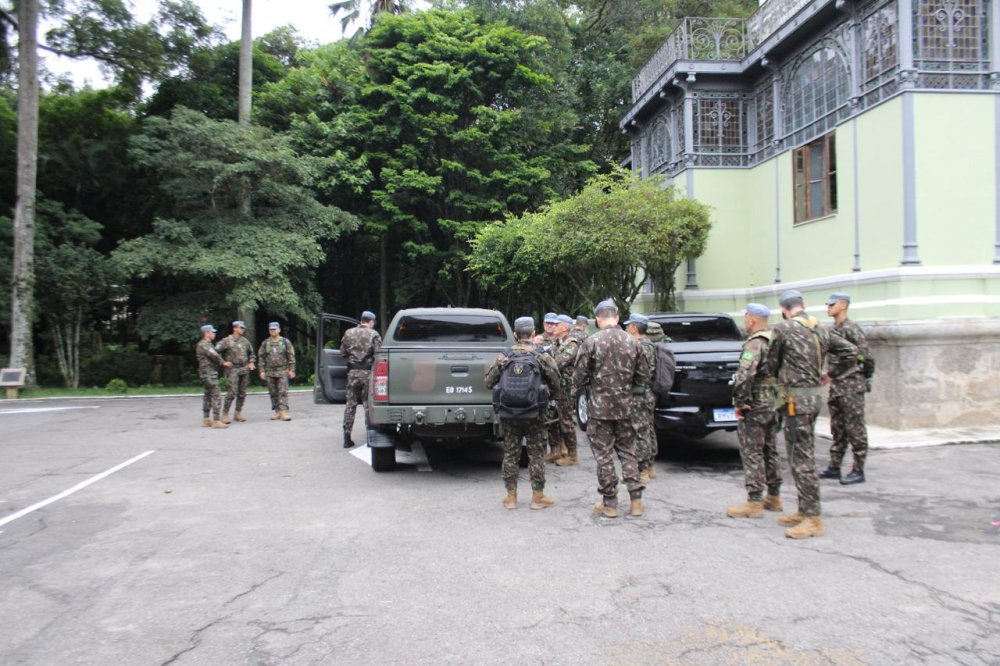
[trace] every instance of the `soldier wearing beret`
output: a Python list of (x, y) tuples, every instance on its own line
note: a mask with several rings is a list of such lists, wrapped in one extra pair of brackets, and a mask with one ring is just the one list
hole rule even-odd
[(245, 322), (238, 320), (232, 323), (232, 334), (223, 339), (216, 347), (216, 351), (220, 353), (230, 364), (226, 373), (228, 388), (222, 411), (222, 422), (229, 424), (230, 420), (228, 415), (230, 407), (235, 399), (235, 412), (233, 420), (241, 423), (246, 420), (241, 413), (246, 398), (250, 372), (254, 370), (256, 359), (252, 345), (244, 336), (246, 326)]
[(642, 492), (644, 487), (639, 480), (638, 464), (635, 453), (636, 432), (630, 419), (634, 395), (643, 394), (650, 389), (652, 372), (646, 356), (641, 352), (638, 342), (619, 327), (618, 307), (609, 299), (598, 304), (595, 311), (599, 331), (586, 339), (579, 350), (574, 379), (578, 390), (587, 388), (589, 419), (587, 433), (597, 465), (598, 489), (602, 499), (594, 505), (594, 510), (604, 516), (613, 518), (618, 516), (618, 478), (612, 456), (617, 451), (622, 470), (622, 477), (629, 490), (631, 516), (641, 516), (643, 512)]
[[(650, 389), (643, 394), (633, 395), (632, 419), (636, 432), (636, 453), (639, 469), (639, 480), (644, 486), (656, 475), (654, 464), (656, 448), (656, 438), (654, 426), (654, 417), (656, 402), (656, 397)], [(651, 340), (646, 337), (649, 321), (645, 315), (635, 313), (624, 324), (626, 332), (639, 342), (640, 348), (650, 367), (651, 373), (655, 373), (655, 351)]]
[[(518, 462), (520, 457), (521, 442), (524, 438), (529, 460), (528, 470), (533, 493), (530, 509), (544, 509), (555, 504), (554, 500), (544, 495), (545, 471), (543, 456), (546, 438), (543, 411), (535, 418), (527, 420), (500, 418), (504, 444), (502, 471), (502, 477), (507, 493), (501, 504), (507, 509), (517, 509)], [(514, 355), (532, 354), (537, 361), (543, 382), (551, 395), (555, 394), (560, 384), (559, 371), (552, 356), (539, 350), (534, 343), (535, 333), (534, 320), (530, 317), (518, 317), (514, 323), (514, 333), (516, 341), (509, 354), (500, 354), (485, 370), (484, 378), (487, 388), (493, 389), (500, 381), (502, 372)]]
[[(783, 507), (780, 497), (781, 477), (780, 458), (775, 441), (778, 428), (778, 416), (774, 409), (775, 385), (773, 378), (766, 377), (764, 372), (771, 335), (768, 329), (769, 308), (762, 304), (750, 303), (744, 313), (744, 322), (748, 337), (743, 345), (738, 369), (733, 378), (733, 402), (738, 421), (738, 434), (748, 500), (742, 504), (729, 507), (726, 512), (732, 518), (762, 518), (764, 510), (781, 511)], [(766, 486), (766, 499), (763, 494)]]
[(851, 354), (858, 354), (854, 345), (818, 326), (818, 320), (806, 314), (803, 294), (793, 289), (782, 293), (779, 301), (784, 320), (773, 328), (771, 341), (765, 364), (766, 376), (775, 377), (785, 392), (785, 404), (779, 409), (784, 419), (784, 432), (789, 462), (798, 493), (798, 512), (779, 517), (779, 523), (789, 528), (785, 532), (786, 537), (798, 539), (822, 535), (824, 528), (821, 513), (819, 485), (816, 471), (814, 433), (816, 418), (819, 412), (821, 395), (820, 383), (824, 360), (828, 352)]
[(288, 381), (295, 378), (296, 361), (294, 348), (289, 340), (282, 336), (279, 322), (269, 322), (269, 337), (264, 340), (259, 347), (258, 354), (260, 361), (260, 379), (267, 382), (273, 414), (271, 420), (290, 421), (288, 401)]
[(376, 315), (372, 312), (367, 310), (362, 313), (359, 325), (347, 330), (342, 338), (340, 352), (347, 361), (348, 374), (347, 379), (347, 397), (343, 425), (343, 448), (350, 448), (354, 446), (352, 435), (356, 409), (359, 404), (365, 409), (368, 393), (368, 385), (374, 357), (381, 345), (382, 340), (380, 335), (375, 329)]
[(231, 364), (223, 359), (216, 350), (213, 344), (216, 334), (216, 328), (209, 323), (201, 327), (201, 338), (196, 347), (196, 357), (198, 365), (198, 374), (203, 383), (204, 392), (203, 397), (203, 426), (214, 428), (227, 428), (228, 424), (220, 420), (221, 398), (218, 376), (220, 369), (228, 368)]
[[(827, 375), (830, 388), (828, 405), (833, 442), (830, 449), (829, 467), (818, 475), (826, 479), (839, 479), (842, 485), (864, 483), (868, 442), (865, 421), (865, 396), (874, 367), (866, 337), (860, 326), (847, 317), (851, 296), (842, 292), (835, 292), (826, 301), (828, 315), (835, 320), (831, 332), (856, 346), (858, 350), (857, 355), (831, 354), (827, 359)], [(840, 467), (849, 446), (853, 455), (853, 469), (846, 477), (841, 478)]]

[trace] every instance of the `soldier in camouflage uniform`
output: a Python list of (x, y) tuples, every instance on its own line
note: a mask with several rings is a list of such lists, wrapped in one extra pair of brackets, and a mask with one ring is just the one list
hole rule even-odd
[[(650, 479), (656, 478), (657, 474), (655, 463), (656, 458), (658, 454), (658, 438), (655, 427), (655, 410), (659, 397), (651, 391), (647, 395), (647, 399), (651, 404), (654, 416), (654, 425), (651, 438), (650, 457), (645, 468)], [(651, 321), (647, 324), (646, 337), (648, 341), (655, 344), (660, 342), (671, 343), (672, 339), (664, 333), (660, 324), (656, 322)], [(656, 367), (655, 363), (650, 366), (655, 377)]]
[(342, 338), (340, 351), (342, 356), (346, 358), (348, 371), (346, 391), (346, 401), (343, 425), (343, 448), (350, 448), (354, 446), (352, 435), (356, 409), (359, 404), (365, 409), (368, 393), (368, 385), (374, 356), (380, 347), (382, 340), (380, 335), (375, 329), (376, 318), (374, 313), (366, 310), (362, 313), (360, 324), (346, 331)]
[[(842, 486), (865, 482), (864, 469), (868, 446), (867, 433), (865, 422), (865, 396), (868, 386), (868, 380), (874, 372), (874, 364), (865, 335), (860, 327), (848, 318), (849, 294), (838, 292), (831, 295), (826, 302), (828, 315), (834, 318), (835, 324), (830, 333), (843, 338), (857, 347), (858, 351), (856, 355), (831, 354), (827, 360), (827, 370), (830, 386), (828, 404), (833, 442), (831, 446), (829, 467), (818, 475), (826, 479), (839, 479)], [(853, 470), (841, 480), (840, 466), (849, 445), (853, 454)]]
[[(545, 473), (543, 457), (546, 437), (542, 414), (535, 420), (513, 420), (501, 418), (504, 446), (502, 469), (502, 476), (507, 493), (502, 503), (506, 509), (515, 509), (517, 505), (517, 487), (522, 437), (527, 447), (529, 462), (529, 475), (533, 493), (530, 509), (543, 509), (555, 504), (554, 500), (544, 495)], [(514, 331), (517, 342), (512, 346), (511, 353), (533, 353), (537, 358), (543, 381), (552, 396), (560, 387), (559, 371), (552, 356), (537, 349), (535, 343), (534, 320), (530, 317), (519, 317), (514, 324)], [(500, 380), (503, 369), (510, 360), (507, 354), (501, 354), (486, 368), (484, 378), (487, 388), (492, 389)]]
[(574, 379), (578, 391), (587, 388), (589, 392), (588, 408), (589, 416), (587, 433), (597, 465), (599, 492), (603, 499), (594, 505), (594, 510), (606, 517), (618, 517), (617, 498), (618, 478), (611, 453), (617, 451), (622, 470), (622, 477), (628, 488), (631, 502), (630, 509), (631, 516), (641, 516), (643, 512), (642, 492), (644, 487), (639, 481), (638, 463), (635, 454), (636, 433), (630, 418), (634, 394), (643, 394), (650, 388), (652, 373), (645, 355), (641, 353), (638, 342), (620, 328), (617, 306), (611, 301), (601, 301), (595, 310), (599, 331), (586, 339), (579, 350)]
[(223, 405), (222, 422), (229, 424), (230, 420), (228, 415), (230, 407), (235, 399), (235, 409), (234, 420), (241, 423), (246, 420), (241, 413), (246, 398), (250, 372), (254, 370), (256, 359), (252, 345), (244, 336), (246, 326), (243, 321), (233, 321), (232, 326), (233, 333), (216, 345), (216, 350), (231, 364), (226, 373), (228, 388), (227, 394)]
[(269, 337), (262, 342), (258, 350), (258, 357), (260, 361), (260, 379), (267, 382), (273, 414), (271, 420), (290, 421), (288, 401), (288, 381), (295, 378), (296, 361), (294, 348), (289, 340), (280, 335), (281, 331), (279, 322), (270, 322), (269, 327)]
[[(771, 335), (767, 329), (770, 310), (762, 304), (751, 303), (747, 307), (744, 321), (748, 336), (743, 345), (739, 366), (733, 378), (733, 403), (737, 416), (741, 458), (745, 474), (747, 501), (743, 504), (729, 507), (726, 512), (730, 517), (762, 518), (764, 510), (781, 511), (780, 489), (782, 481), (779, 455), (775, 440), (778, 428), (778, 416), (774, 409), (775, 385), (773, 378), (766, 378), (763, 371), (766, 361)], [(767, 498), (762, 497), (766, 486)]]
[[(656, 397), (650, 389), (645, 394), (633, 396), (633, 401), (631, 418), (636, 431), (636, 454), (639, 471), (639, 482), (646, 486), (655, 475), (653, 464), (656, 439), (654, 424)], [(651, 377), (655, 370), (655, 353), (652, 341), (646, 335), (649, 323), (648, 317), (641, 314), (634, 314), (624, 324), (626, 332), (639, 342), (640, 349), (651, 369)]]
[(576, 339), (581, 343), (585, 340), (588, 335), (589, 327), (589, 319), (583, 315), (577, 316), (574, 325), (570, 332), (570, 336)]
[[(546, 437), (549, 451), (544, 458), (545, 463), (553, 463), (566, 455), (568, 450), (559, 423), (559, 402), (565, 402), (565, 398), (560, 387), (556, 392), (550, 395), (550, 400), (544, 417), (547, 424), (546, 431)], [(555, 360), (559, 349), (560, 340), (556, 332), (559, 321), (557, 313), (549, 312), (544, 315), (543, 323), (544, 334), (535, 336), (534, 341), (537, 350), (549, 355)]]
[(565, 453), (553, 462), (559, 466), (578, 465), (578, 449), (574, 417), (575, 409), (575, 392), (573, 388), (573, 376), (578, 350), (580, 345), (579, 341), (570, 336), (570, 329), (574, 322), (568, 315), (559, 315), (555, 333), (558, 343), (553, 353), (560, 376), (560, 398), (557, 404), (558, 419), (557, 424)]
[(221, 397), (218, 378), (219, 370), (231, 365), (217, 353), (212, 342), (215, 338), (216, 328), (210, 324), (206, 324), (200, 328), (202, 336), (196, 347), (196, 355), (199, 377), (203, 382), (204, 391), (203, 400), (203, 426), (214, 428), (227, 428), (228, 424), (220, 421)]
[(816, 472), (814, 435), (815, 421), (820, 409), (821, 390), (820, 381), (825, 356), (831, 350), (837, 353), (857, 353), (857, 348), (847, 341), (820, 328), (816, 319), (806, 314), (803, 296), (797, 290), (789, 290), (780, 295), (780, 304), (784, 320), (773, 328), (771, 341), (765, 363), (767, 376), (776, 377), (786, 393), (785, 404), (779, 410), (784, 416), (784, 430), (789, 462), (798, 493), (798, 512), (779, 518), (779, 523), (790, 528), (785, 531), (786, 537), (799, 539), (823, 534), (819, 486)]

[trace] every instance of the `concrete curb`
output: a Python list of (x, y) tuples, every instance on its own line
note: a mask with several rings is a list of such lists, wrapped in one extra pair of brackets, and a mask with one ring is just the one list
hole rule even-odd
[[(0, 405), (55, 401), (80, 401), (103, 400), (128, 400), (151, 399), (180, 398), (200, 398), (202, 394), (192, 393), (186, 394), (164, 394), (142, 395), (100, 396), (73, 396), (6, 399), (0, 399)], [(296, 389), (287, 391), (289, 393), (312, 393), (312, 389)], [(267, 391), (256, 391), (247, 393), (247, 398), (257, 395), (267, 395)]]
[[(968, 444), (987, 444), (1000, 443), (1000, 426), (992, 426), (897, 430), (868, 425), (869, 449), (899, 449)], [(818, 417), (816, 427), (816, 435), (820, 438), (832, 442), (829, 417)]]

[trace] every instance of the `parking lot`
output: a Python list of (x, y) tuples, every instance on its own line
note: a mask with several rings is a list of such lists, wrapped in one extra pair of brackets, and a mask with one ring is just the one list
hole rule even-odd
[[(559, 504), (542, 512), (527, 510), (528, 482), (523, 471), (519, 510), (503, 510), (498, 448), (431, 449), (394, 473), (378, 474), (340, 445), (341, 406), (313, 405), (309, 394), (292, 394), (290, 423), (270, 421), (266, 395), (250, 395), (245, 413), (250, 420), (221, 431), (200, 428), (200, 398), (0, 403), (0, 522), (0, 606), (0, 664), (747, 664), (1000, 664), (1000, 448), (989, 444), (871, 452), (864, 486), (822, 485), (827, 535), (798, 543), (784, 538), (773, 514), (761, 520), (729, 520), (724, 507), (744, 499), (736, 436), (722, 433), (700, 442), (674, 442), (658, 461), (659, 476), (646, 491), (646, 514), (640, 518), (599, 519), (590, 509), (597, 496), (593, 458), (583, 443), (580, 467), (549, 468), (547, 491)], [(794, 486), (786, 473), (785, 503), (794, 510)], [(18, 512), (54, 500), (12, 520)]]

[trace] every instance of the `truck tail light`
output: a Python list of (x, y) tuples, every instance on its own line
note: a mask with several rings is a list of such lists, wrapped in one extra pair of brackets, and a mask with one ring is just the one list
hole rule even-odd
[(373, 399), (379, 401), (387, 401), (389, 390), (389, 365), (387, 360), (375, 362), (373, 380)]

